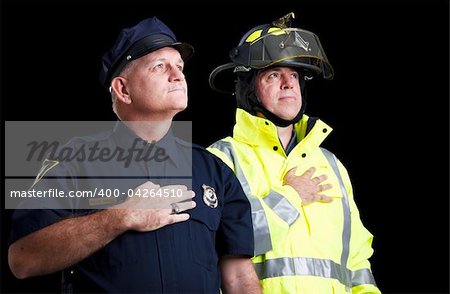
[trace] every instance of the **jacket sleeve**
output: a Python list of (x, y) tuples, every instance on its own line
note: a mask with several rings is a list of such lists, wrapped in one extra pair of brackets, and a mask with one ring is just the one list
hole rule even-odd
[(351, 227), (350, 250), (347, 265), (348, 269), (350, 269), (352, 274), (352, 293), (356, 294), (369, 293), (381, 293), (377, 286), (371, 270), (369, 259), (372, 255), (374, 251), (372, 247), (373, 236), (364, 226), (360, 217), (360, 214), (354, 199), (353, 190), (349, 176), (347, 171), (340, 161), (338, 161), (339, 170), (347, 192), (350, 209), (351, 219)]

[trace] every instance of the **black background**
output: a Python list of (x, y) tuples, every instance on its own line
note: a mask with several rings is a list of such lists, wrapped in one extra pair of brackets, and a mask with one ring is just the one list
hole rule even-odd
[[(186, 66), (190, 100), (188, 110), (177, 116), (176, 120), (193, 120), (193, 142), (206, 146), (231, 133), (235, 106), (233, 98), (213, 92), (208, 86), (208, 75), (216, 66), (227, 62), (228, 51), (237, 44), (241, 36), (254, 26), (272, 21), (291, 11), (297, 12), (296, 25), (318, 34), (336, 74), (332, 82), (313, 81), (309, 86), (307, 114), (319, 117), (335, 129), (323, 145), (338, 156), (347, 168), (354, 184), (355, 197), (364, 223), (374, 235), (372, 269), (381, 290), (385, 293), (448, 293), (449, 289), (449, 103), (449, 1), (228, 1), (43, 1), (1, 0), (1, 103), (2, 121), (60, 120), (65, 121), (115, 120), (109, 96), (98, 80), (101, 56), (114, 42), (120, 30), (150, 16), (157, 16), (173, 29), (179, 40), (195, 45), (196, 53)], [(59, 291), (59, 277), (54, 275), (24, 280), (16, 280), (8, 270), (6, 240), (8, 233), (8, 212), (2, 211), (1, 292), (44, 292)]]

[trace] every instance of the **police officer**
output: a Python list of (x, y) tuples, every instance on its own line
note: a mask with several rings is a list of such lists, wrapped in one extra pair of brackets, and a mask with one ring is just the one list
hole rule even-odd
[(228, 72), (235, 79), (234, 90), (237, 100), (236, 122), (233, 135), (214, 143), (209, 149), (224, 160), (236, 173), (251, 203), (255, 238), (255, 255), (253, 261), (265, 293), (379, 293), (370, 269), (369, 257), (374, 253), (371, 247), (372, 235), (363, 226), (353, 197), (351, 183), (345, 168), (332, 153), (319, 146), (331, 131), (330, 127), (317, 118), (309, 117), (305, 114), (306, 102), (304, 88), (307, 82), (313, 78), (331, 79), (334, 74), (317, 36), (311, 32), (290, 26), (295, 14), (291, 13), (276, 21), (253, 28), (244, 35), (238, 45), (230, 51), (231, 62), (216, 68), (210, 75), (210, 84), (216, 91)]
[(68, 159), (58, 154), (46, 160), (33, 185), (33, 189), (40, 190), (56, 188), (66, 192), (83, 189), (93, 191), (118, 191), (118, 197), (94, 197), (87, 199), (56, 200), (40, 202), (39, 207), (21, 207), (38, 209), (21, 209), (14, 212), (8, 259), (11, 269), (17, 278), (25, 278), (59, 271), (63, 272), (63, 290), (72, 292), (171, 293), (218, 293), (221, 289), (228, 293), (260, 293), (259, 282), (250, 259), (254, 252), (250, 206), (239, 182), (229, 167), (205, 149), (175, 137), (171, 129), (173, 116), (187, 107), (187, 88), (183, 71), (184, 63), (193, 53), (192, 46), (177, 41), (173, 32), (155, 16), (144, 20), (132, 27), (122, 30), (115, 44), (103, 57), (103, 67), (100, 74), (102, 82), (111, 92), (114, 110), (120, 120), (112, 130), (91, 136), (74, 138), (64, 146), (65, 150), (75, 150), (80, 157)]

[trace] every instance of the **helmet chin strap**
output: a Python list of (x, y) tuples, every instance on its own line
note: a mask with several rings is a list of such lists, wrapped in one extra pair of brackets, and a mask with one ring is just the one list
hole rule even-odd
[(289, 120), (284, 119), (274, 114), (266, 109), (259, 103), (259, 105), (255, 105), (254, 109), (257, 113), (259, 112), (263, 114), (265, 118), (266, 118), (275, 124), (276, 126), (281, 127), (286, 127), (292, 124), (294, 124), (298, 122), (302, 117), (305, 111), (306, 103), (305, 99), (303, 97), (302, 99), (302, 104), (301, 108), (297, 114), (293, 119)]

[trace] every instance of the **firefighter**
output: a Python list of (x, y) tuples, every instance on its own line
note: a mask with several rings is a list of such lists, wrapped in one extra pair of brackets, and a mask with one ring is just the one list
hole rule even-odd
[(295, 13), (290, 13), (276, 21), (253, 28), (244, 35), (238, 45), (230, 51), (231, 62), (218, 67), (211, 72), (209, 83), (212, 89), (222, 92), (234, 92), (237, 100), (236, 122), (232, 136), (217, 141), (208, 148), (232, 168), (239, 179), (251, 204), (255, 244), (255, 255), (253, 262), (265, 293), (380, 293), (371, 271), (369, 259), (373, 255), (372, 242), (373, 236), (363, 225), (355, 201), (349, 176), (345, 168), (335, 155), (320, 145), (333, 129), (321, 120), (305, 114), (305, 87), (310, 80), (320, 78), (331, 80), (335, 74), (317, 36), (312, 32), (291, 26)]

